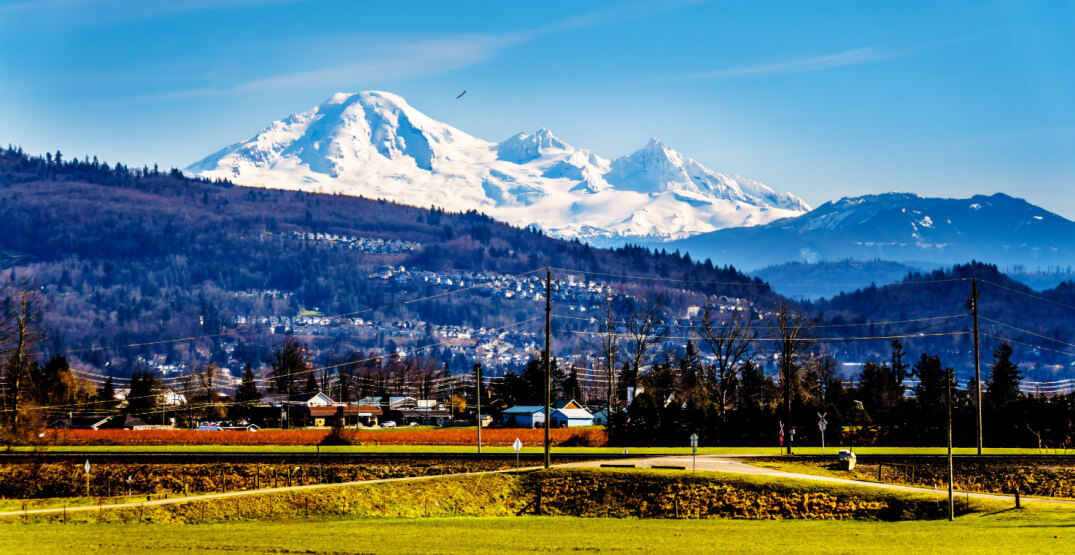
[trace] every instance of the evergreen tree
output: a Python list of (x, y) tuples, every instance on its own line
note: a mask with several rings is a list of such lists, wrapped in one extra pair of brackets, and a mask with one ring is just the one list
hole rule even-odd
[(1012, 347), (1006, 343), (1002, 343), (993, 351), (993, 361), (990, 378), (987, 383), (985, 393), (989, 402), (997, 409), (1003, 409), (1018, 399), (1020, 395), (1019, 387), (1022, 377), (1021, 372), (1016, 364), (1011, 361)]
[(262, 395), (258, 390), (251, 364), (247, 363), (240, 385), (235, 394), (235, 400), (240, 403), (247, 404), (255, 402), (261, 399)]
[(685, 355), (680, 361), (680, 366), (679, 371), (681, 388), (686, 392), (693, 392), (702, 385), (703, 373), (702, 362), (698, 350), (694, 345), (694, 341), (688, 341), (686, 345)]
[(944, 369), (939, 357), (923, 353), (920, 359), (915, 365), (913, 371), (920, 381), (919, 385), (915, 387), (917, 401), (922, 408), (934, 408), (939, 410), (947, 405), (947, 373), (952, 369)]
[(135, 416), (146, 418), (157, 408), (158, 402), (157, 398), (160, 391), (160, 384), (157, 378), (147, 370), (137, 369), (132, 373), (130, 384), (130, 390), (128, 394), (126, 412)]
[(96, 396), (98, 403), (101, 408), (111, 408), (114, 406), (115, 398), (115, 392), (113, 379), (110, 375), (98, 390)]
[(292, 393), (298, 377), (309, 368), (308, 352), (304, 346), (292, 336), (288, 334), (283, 344), (273, 353), (272, 368), (272, 376), (276, 392), (288, 394)]
[(564, 399), (573, 399), (579, 402), (586, 402), (582, 397), (582, 393), (578, 377), (577, 369), (573, 366), (570, 372), (563, 382), (561, 396)]

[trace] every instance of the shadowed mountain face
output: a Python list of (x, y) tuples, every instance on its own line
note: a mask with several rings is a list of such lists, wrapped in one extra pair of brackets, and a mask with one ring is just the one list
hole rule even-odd
[(638, 151), (610, 161), (584, 149), (573, 147), (544, 128), (532, 134), (520, 133), (499, 143), (488, 142), (424, 115), (395, 94), (371, 91), (354, 94), (337, 94), (311, 110), (274, 122), (249, 140), (229, 146), (186, 168), (187, 172), (208, 178), (225, 178), (242, 185), (379, 198), (422, 207), (436, 207), (456, 211), (477, 210), (514, 225), (539, 227), (554, 235), (604, 245), (620, 245), (641, 239), (663, 241), (734, 226), (756, 225), (805, 212), (810, 207), (790, 193), (778, 193), (756, 181), (715, 172), (654, 139)]
[(670, 247), (690, 252), (694, 257), (712, 257), (742, 268), (753, 269), (788, 262), (810, 262), (852, 259), (865, 260), (878, 259), (904, 262), (914, 265), (948, 265), (971, 260), (982, 260), (1002, 266), (1022, 265), (1029, 269), (1071, 265), (1075, 258), (1075, 223), (1023, 200), (1000, 194), (962, 199), (926, 198), (911, 194), (890, 193), (843, 199), (827, 203), (804, 215), (750, 228), (727, 229), (672, 242)]

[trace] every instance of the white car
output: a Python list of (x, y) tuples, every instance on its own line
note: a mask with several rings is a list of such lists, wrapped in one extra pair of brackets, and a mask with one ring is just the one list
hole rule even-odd
[(382, 423), (381, 422), (381, 427), (384, 428), (394, 428), (397, 426), (396, 422), (392, 421), (386, 421)]

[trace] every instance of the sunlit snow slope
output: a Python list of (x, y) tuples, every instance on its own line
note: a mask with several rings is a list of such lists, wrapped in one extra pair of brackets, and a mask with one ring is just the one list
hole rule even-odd
[(671, 240), (730, 227), (757, 225), (806, 212), (810, 207), (791, 193), (779, 194), (759, 182), (714, 172), (654, 139), (638, 151), (611, 161), (563, 142), (545, 128), (531, 134), (521, 133), (499, 143), (490, 143), (422, 114), (397, 95), (371, 91), (354, 94), (339, 93), (311, 110), (275, 122), (249, 140), (229, 146), (186, 168), (187, 172), (210, 178), (226, 178), (241, 185), (382, 198), (407, 204), (457, 211), (476, 210), (517, 225), (535, 225), (556, 236), (575, 237), (601, 246), (635, 240)]

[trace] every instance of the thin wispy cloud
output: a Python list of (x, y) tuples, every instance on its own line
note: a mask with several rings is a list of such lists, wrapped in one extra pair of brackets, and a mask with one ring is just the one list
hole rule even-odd
[(485, 61), (506, 47), (525, 41), (526, 37), (507, 35), (467, 35), (452, 37), (416, 40), (411, 36), (400, 38), (392, 46), (383, 46), (385, 38), (380, 37), (381, 46), (367, 48), (349, 63), (317, 69), (286, 73), (242, 81), (230, 85), (206, 87), (164, 92), (138, 96), (134, 100), (159, 100), (207, 97), (253, 92), (310, 87), (324, 88), (329, 87), (346, 88), (358, 82), (384, 81), (434, 75), (456, 70)]
[(298, 2), (303, 0), (190, 0), (167, 2), (163, 1), (131, 0), (25, 0), (0, 5), (0, 15), (7, 17), (33, 17), (46, 16), (50, 22), (88, 24), (146, 19), (183, 13), (229, 8)]
[(225, 87), (210, 87), (168, 92), (140, 97), (146, 99), (190, 98), (307, 87), (337, 87), (344, 88), (358, 81), (383, 81), (444, 73), (472, 65), (488, 59), (501, 49), (504, 43), (511, 41), (510, 37), (484, 36), (471, 36), (426, 40), (373, 49), (362, 59), (341, 65), (319, 69), (288, 73), (244, 81)]
[[(309, 87), (324, 88), (328, 87), (347, 88), (357, 83), (423, 77), (455, 71), (489, 60), (509, 48), (537, 40), (548, 35), (584, 29), (629, 19), (635, 19), (702, 3), (705, 0), (688, 0), (656, 6), (642, 2), (621, 6), (613, 9), (566, 18), (540, 27), (496, 34), (471, 34), (416, 40), (414, 36), (378, 37), (375, 46), (355, 49), (360, 52), (359, 59), (346, 63), (318, 69), (284, 73), (223, 85), (140, 95), (129, 100), (161, 100), (206, 97), (251, 92)], [(362, 42), (362, 37), (356, 37), (357, 42)]]
[(733, 67), (684, 75), (680, 75), (677, 79), (702, 80), (723, 79), (788, 74), (809, 73), (844, 67), (873, 63), (901, 57), (904, 53), (873, 47), (865, 47), (821, 56), (757, 65)]

